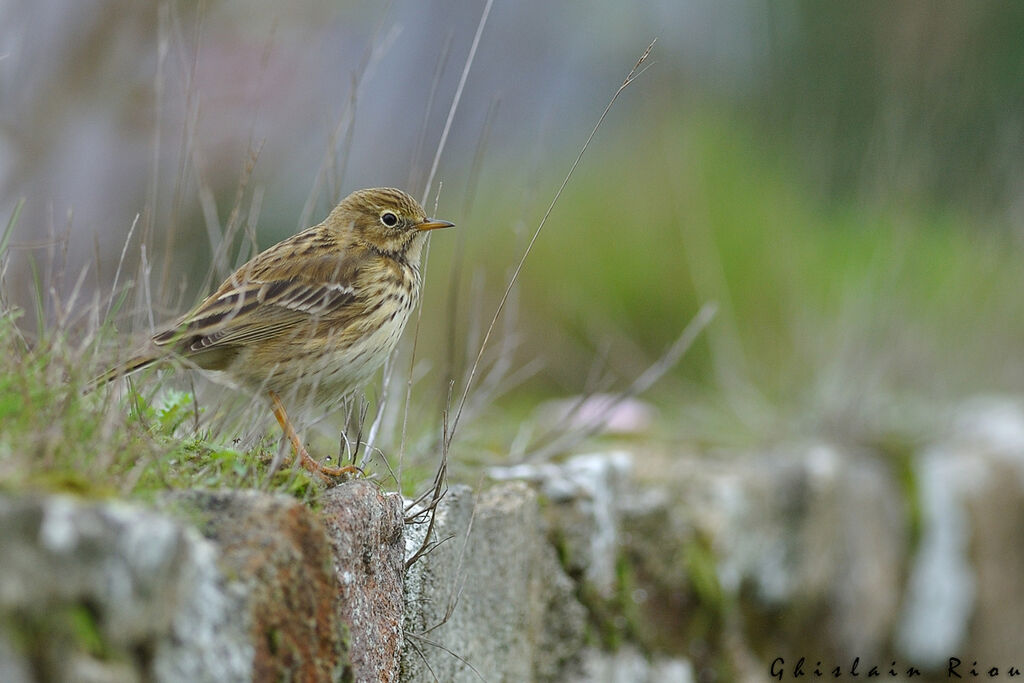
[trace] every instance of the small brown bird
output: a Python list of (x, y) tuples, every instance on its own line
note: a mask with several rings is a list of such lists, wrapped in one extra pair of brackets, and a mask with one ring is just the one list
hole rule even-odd
[(305, 468), (332, 477), (357, 470), (353, 467), (334, 468), (319, 463), (306, 452), (286, 412), (280, 395), (309, 398), (317, 404), (333, 403), (365, 383), (392, 353), (419, 298), (421, 287), (420, 257), (429, 230), (454, 226), (450, 222), (428, 218), (423, 209), (409, 194), (389, 187), (356, 191), (344, 199), (323, 222), (263, 251), (228, 277), (214, 293), (164, 331), (154, 335), (150, 349), (94, 380), (97, 385), (147, 366), (169, 356), (180, 356), (202, 369), (221, 371), (250, 390), (270, 395), (273, 412)]

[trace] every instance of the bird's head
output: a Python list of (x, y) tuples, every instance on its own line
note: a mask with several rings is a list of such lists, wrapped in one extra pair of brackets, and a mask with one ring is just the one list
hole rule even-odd
[(385, 254), (405, 255), (410, 249), (421, 247), (428, 231), (440, 228), (453, 227), (451, 222), (428, 218), (424, 210), (415, 199), (403, 191), (392, 188), (373, 188), (356, 191), (346, 197), (331, 213), (326, 222), (329, 226), (342, 231), (350, 231), (353, 239)]

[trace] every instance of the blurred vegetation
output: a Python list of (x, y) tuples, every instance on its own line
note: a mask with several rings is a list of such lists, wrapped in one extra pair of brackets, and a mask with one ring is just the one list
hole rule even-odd
[(974, 3), (912, 1), (902, 2), (825, 3), (800, 0), (792, 3), (767, 5), (765, 26), (769, 25), (765, 80), (739, 97), (760, 118), (764, 133), (792, 153), (803, 169), (811, 189), (836, 200), (907, 196), (938, 205), (958, 204), (982, 211), (1000, 211), (1019, 201), (1022, 161), (1018, 150), (1024, 131), (1024, 41), (1024, 5), (983, 1)]
[[(709, 14), (728, 40), (700, 37), (719, 51), (698, 60), (685, 42), (659, 41), (654, 64), (621, 98), (558, 204), (528, 261), (500, 326), (495, 347), (516, 348), (509, 374), (539, 359), (544, 368), (503, 387), (497, 409), (482, 401), (487, 428), (461, 435), (457, 447), (499, 456), (544, 398), (578, 393), (590, 385), (619, 390), (658, 358), (704, 301), (718, 301), (720, 314), (679, 366), (654, 392), (665, 438), (761, 439), (824, 430), (859, 439), (891, 441), (889, 432), (934, 427), (935, 407), (975, 392), (1020, 392), (1024, 384), (1021, 252), (1019, 224), (1024, 116), (1024, 6), (1004, 3), (821, 3), (802, 1), (742, 8), (750, 35), (729, 27), (730, 12)], [(119, 20), (120, 0), (109, 0), (78, 42), (55, 56), (45, 89), (12, 88), (12, 79), (0, 80), (0, 93), (19, 94), (0, 126), (13, 159), (0, 203), (27, 192), (28, 235), (49, 234), (62, 250), (77, 240), (102, 272), (93, 283), (104, 297), (132, 216), (141, 213), (123, 277), (140, 284), (149, 276), (139, 264), (140, 239), (150, 248), (155, 322), (171, 318), (203, 291), (213, 221), (235, 229), (226, 241), (247, 253), (257, 226), (262, 247), (293, 232), (336, 110), (301, 119), (303, 141), (290, 140), (272, 100), (294, 80), (284, 66), (252, 67), (255, 41), (243, 30), (211, 52), (189, 44), (193, 38), (213, 43), (235, 5), (221, 2), (210, 16), (186, 2), (162, 19), (141, 9)], [(464, 107), (500, 111), (493, 121), (457, 117), (438, 215), (457, 221), (459, 231), (433, 238), (407, 434), (390, 435), (384, 450), (425, 456), (403, 464), (417, 481), (431, 473), (450, 377), (455, 400), (507, 278), (607, 94), (594, 95), (609, 63), (624, 76), (641, 42), (618, 62), (611, 46), (628, 43), (625, 30), (557, 101), (539, 103), (556, 119), (574, 98), (585, 100), (550, 141), (537, 119), (505, 121), (485, 74), (474, 74)], [(69, 471), (83, 471), (79, 459), (105, 417), (97, 399), (78, 397), (73, 388), (113, 355), (111, 336), (102, 352), (66, 352), (77, 329), (38, 329), (33, 314), (52, 319), (55, 299), (42, 269), (26, 265), (32, 246), (5, 254), (0, 381), (4, 452), (38, 453), (49, 468), (57, 447)], [(100, 434), (116, 453), (139, 446), (155, 466), (113, 485), (130, 488), (172, 477), (160, 462), (189, 462), (189, 447), (230, 469), (232, 445), (206, 434), (180, 447), (179, 396), (142, 389), (117, 403), (126, 421)], [(62, 243), (45, 209), (65, 165), (79, 164), (76, 120), (108, 117), (97, 158), (115, 158), (105, 186), (82, 174), (74, 196), (95, 202), (111, 230), (93, 243), (74, 232)], [(315, 67), (295, 56), (295, 34), (248, 27), (268, 64), (282, 52), (285, 67)], [(163, 26), (172, 37), (163, 100), (151, 91), (156, 49), (146, 41)], [(258, 447), (234, 474), (219, 470), (210, 483), (264, 482), (268, 455)], [(388, 174), (346, 158), (344, 126), (336, 148), (346, 190)], [(120, 345), (132, 330), (148, 329), (151, 308), (135, 289), (118, 322)], [(252, 168), (252, 148), (261, 146), (248, 87), (258, 93), (272, 135)], [(405, 165), (410, 156), (372, 135), (373, 164)], [(356, 102), (355, 150), (369, 134), (375, 96)], [(489, 26), (482, 47), (508, 45), (500, 17)], [(448, 95), (442, 89), (429, 121), (426, 151)], [(408, 115), (406, 133), (420, 130), (422, 112), (391, 108)], [(205, 480), (206, 470), (184, 468), (182, 486)], [(387, 101), (393, 86), (378, 78), (370, 92)], [(206, 97), (191, 103), (193, 67)], [(129, 96), (110, 98), (103, 85), (124, 87)], [(400, 168), (401, 178), (425, 176), (424, 168)], [(218, 115), (229, 121), (232, 138), (215, 127)], [(141, 71), (129, 57), (141, 54), (149, 60)], [(238, 70), (251, 66), (269, 85)], [(454, 79), (461, 52), (444, 73)]]
[[(999, 214), (970, 212), (956, 203), (893, 195), (866, 202), (823, 197), (804, 181), (801, 159), (775, 140), (761, 138), (749, 119), (690, 109), (642, 131), (621, 131), (590, 157), (568, 188), (529, 262), (521, 281), (525, 355), (546, 358), (545, 378), (532, 386), (545, 393), (577, 388), (610, 338), (609, 365), (621, 379), (637, 374), (665, 348), (703, 301), (716, 300), (722, 307), (720, 315), (661, 396), (687, 402), (714, 400), (716, 394), (767, 414), (769, 421), (801, 415), (819, 429), (847, 419), (851, 432), (885, 416), (895, 400), (951, 400), (970, 392), (1018, 391), (1024, 381), (1024, 366), (1011, 352), (1024, 344), (1024, 323), (1017, 309), (1024, 277), (1018, 236)], [(522, 215), (512, 198), (487, 198), (467, 220), (473, 230), (467, 250), (483, 272), (500, 275), (520, 242), (508, 217)], [(447, 270), (446, 255), (435, 241), (435, 273)], [(433, 306), (443, 306), (437, 277), (430, 284)]]
[[(873, 440), (893, 429), (935, 429), (935, 408), (976, 392), (1019, 392), (1024, 384), (1024, 364), (1016, 352), (1024, 341), (1018, 295), (1024, 282), (1019, 224), (1024, 124), (1024, 7), (999, 3), (793, 3), (752, 10), (757, 26), (746, 87), (716, 85), (684, 58), (661, 61), (633, 87), (564, 194), (521, 278), (525, 357), (545, 357), (546, 369), (531, 386), (544, 393), (576, 392), (602, 357), (622, 384), (657, 357), (704, 300), (719, 301), (720, 315), (656, 400), (674, 420), (701, 403), (729, 416), (724, 424), (702, 413), (707, 428), (752, 429), (752, 438), (826, 430)], [(474, 232), (466, 251), (494, 288), (540, 213), (523, 207), (523, 188), (485, 182), (466, 222)], [(502, 160), (494, 177), (507, 177), (516, 161)], [(435, 273), (449, 264), (439, 248)], [(433, 278), (433, 306), (444, 305)], [(552, 150), (545, 164), (564, 163)]]

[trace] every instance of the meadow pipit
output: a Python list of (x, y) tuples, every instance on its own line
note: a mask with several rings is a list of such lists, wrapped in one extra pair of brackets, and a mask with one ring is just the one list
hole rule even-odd
[(357, 470), (353, 467), (329, 467), (315, 460), (306, 452), (286, 412), (280, 395), (303, 396), (318, 404), (333, 404), (366, 382), (390, 355), (418, 301), (421, 287), (420, 261), (428, 230), (453, 226), (447, 221), (428, 219), (423, 209), (409, 194), (389, 187), (356, 191), (344, 199), (323, 222), (270, 247), (239, 268), (211, 296), (152, 339), (149, 349), (95, 380), (102, 383), (147, 366), (168, 356), (180, 356), (202, 369), (221, 371), (245, 387), (269, 395), (273, 412), (305, 468), (332, 477)]

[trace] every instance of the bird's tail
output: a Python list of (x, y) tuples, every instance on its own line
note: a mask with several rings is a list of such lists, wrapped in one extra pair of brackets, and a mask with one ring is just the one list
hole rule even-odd
[(120, 378), (149, 366), (161, 359), (161, 356), (153, 354), (147, 355), (140, 355), (133, 358), (126, 362), (114, 367), (91, 380), (86, 386), (86, 393), (90, 392), (103, 385), (115, 379)]

